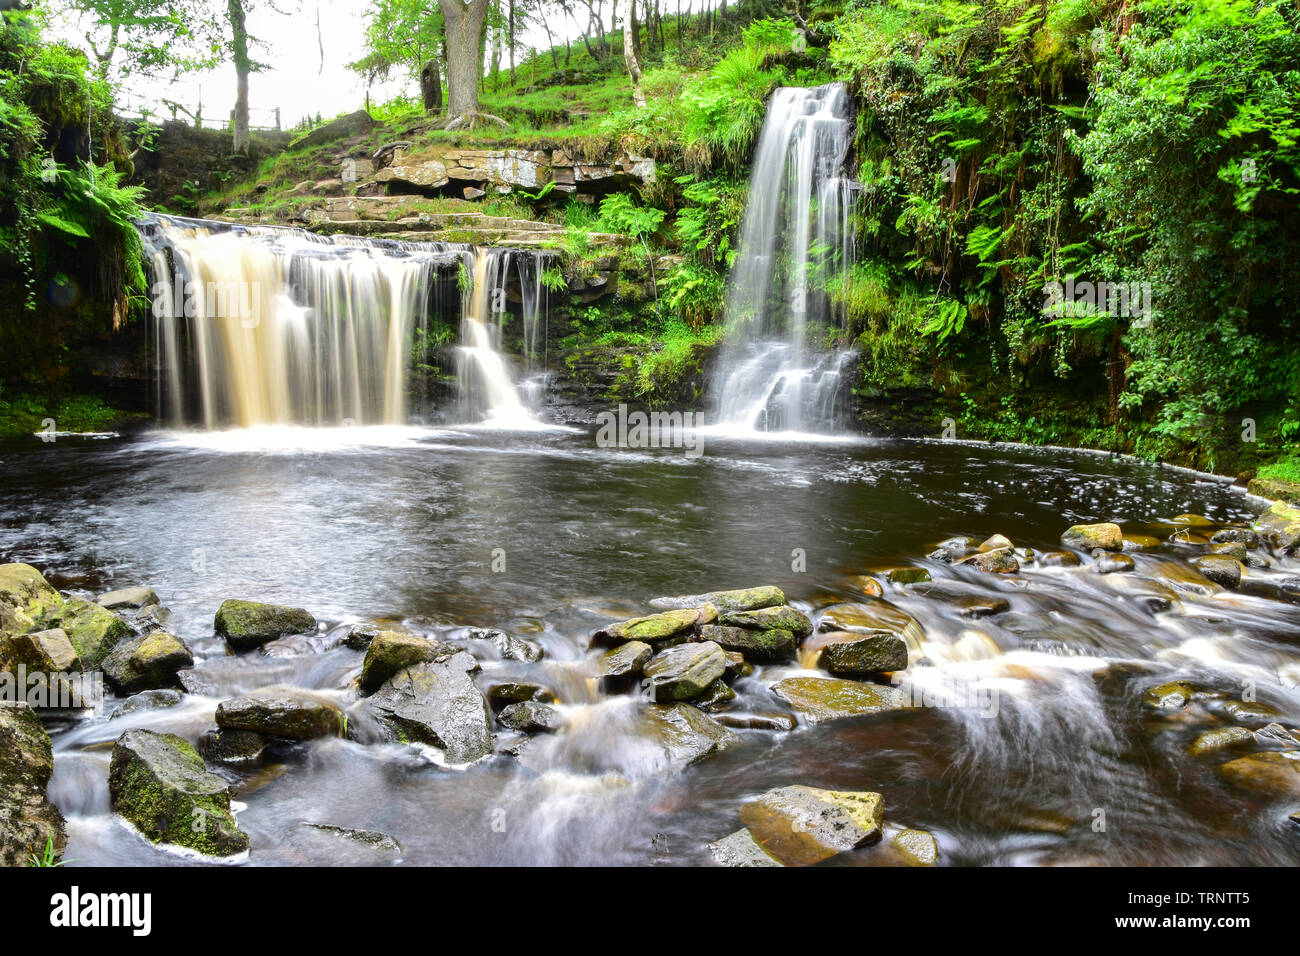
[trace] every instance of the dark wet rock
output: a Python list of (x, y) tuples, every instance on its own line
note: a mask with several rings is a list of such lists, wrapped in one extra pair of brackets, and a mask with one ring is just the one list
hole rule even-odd
[(397, 853), (402, 852), (402, 847), (396, 839), (380, 831), (356, 829), (328, 824), (304, 823), (303, 826), (318, 832), (360, 844), (373, 849)]
[(795, 718), (789, 714), (775, 713), (746, 713), (733, 711), (718, 714), (716, 718), (718, 722), (730, 728), (777, 732), (786, 732), (794, 730), (797, 725)]
[(597, 661), (597, 675), (604, 678), (628, 677), (641, 673), (644, 666), (652, 658), (654, 651), (650, 645), (639, 641), (630, 641), (601, 654)]
[(890, 844), (901, 856), (906, 864), (912, 866), (935, 866), (938, 860), (938, 843), (929, 832), (917, 829), (905, 829), (897, 834), (890, 840)]
[(215, 617), (215, 631), (236, 651), (252, 650), (272, 640), (291, 635), (316, 633), (318, 621), (303, 608), (280, 606), (237, 600), (227, 600), (222, 604)]
[(145, 730), (129, 730), (114, 744), (109, 775), (112, 810), (125, 818), (154, 843), (181, 846), (209, 856), (225, 857), (249, 850), (248, 837), (237, 826), (230, 810), (230, 792), (224, 780), (207, 771), (201, 757), (189, 743), (177, 736)]
[(370, 643), (363, 662), (359, 683), (363, 693), (372, 693), (398, 672), (414, 665), (427, 662), (456, 653), (457, 648), (440, 642), (435, 642), (419, 636), (393, 631), (380, 631)]
[(554, 707), (535, 701), (526, 701), (507, 705), (498, 716), (498, 721), (507, 728), (524, 733), (549, 733), (557, 731), (565, 726), (566, 720)]
[(1225, 528), (1210, 536), (1210, 541), (1215, 544), (1232, 543), (1238, 543), (1249, 549), (1257, 548), (1260, 542), (1258, 534), (1251, 530), (1243, 528)]
[(670, 764), (679, 767), (692, 765), (715, 753), (733, 746), (740, 738), (717, 721), (690, 704), (679, 703), (670, 705), (655, 704), (646, 706), (644, 713), (644, 725), (646, 736), (661, 746)]
[(909, 566), (888, 569), (885, 573), (887, 579), (890, 583), (904, 585), (928, 582), (932, 580), (930, 573), (922, 568)]
[(1039, 557), (1039, 563), (1045, 567), (1076, 567), (1082, 563), (1076, 553), (1066, 551), (1047, 552)]
[(1238, 758), (1222, 765), (1219, 769), (1223, 777), (1235, 785), (1272, 796), (1289, 795), (1300, 795), (1300, 751), (1267, 751)]
[(1143, 703), (1150, 708), (1162, 711), (1173, 711), (1180, 710), (1190, 703), (1196, 690), (1193, 685), (1185, 681), (1172, 681), (1151, 688), (1145, 691), (1143, 697)]
[(957, 536), (940, 543), (935, 550), (928, 555), (929, 559), (941, 561), (945, 563), (953, 563), (962, 559), (978, 550), (978, 544), (974, 538), (963, 536)]
[(852, 631), (865, 632), (888, 631), (918, 642), (924, 639), (924, 629), (910, 614), (884, 600), (867, 602), (841, 605), (830, 608), (820, 617), (819, 628), (823, 631)]
[(374, 695), (367, 700), (367, 709), (390, 740), (426, 744), (441, 749), (451, 764), (467, 764), (492, 754), (492, 739), (488, 704), (470, 676), (479, 666), (472, 656), (461, 651), (448, 659), (416, 665), (394, 676)]
[(47, 798), (47, 787), (55, 764), (48, 735), (35, 711), (25, 703), (0, 703), (0, 865), (10, 867), (30, 865), (32, 856), (43, 859), (48, 845), (56, 859), (62, 856), (66, 843), (64, 820), (59, 810)]
[(216, 722), (221, 731), (242, 730), (255, 732), (266, 736), (297, 740), (309, 740), (321, 737), (338, 735), (343, 727), (343, 716), (334, 704), (310, 692), (284, 688), (269, 688), (259, 692), (230, 699), (219, 704), (216, 713)]
[(268, 739), (254, 731), (217, 729), (209, 731), (200, 738), (198, 747), (204, 757), (215, 763), (238, 768), (254, 766), (261, 763), (268, 747)]
[(1197, 547), (1207, 546), (1209, 542), (1207, 537), (1201, 534), (1192, 531), (1188, 528), (1180, 528), (1169, 536), (1168, 541), (1175, 544)]
[(24, 665), (29, 673), (65, 673), (79, 670), (81, 666), (80, 658), (67, 635), (61, 628), (14, 635), (0, 634), (0, 670), (13, 670), (20, 664)]
[(1099, 523), (1074, 525), (1061, 535), (1061, 543), (1068, 547), (1091, 551), (1097, 547), (1105, 550), (1118, 551), (1122, 549), (1123, 535), (1120, 527), (1113, 523)]
[(38, 570), (26, 564), (2, 564), (0, 568), (0, 631), (16, 635), (57, 625), (59, 612), (63, 605), (63, 598), (44, 578)]
[(80, 658), (82, 667), (87, 670), (96, 670), (112, 650), (121, 642), (131, 637), (134, 632), (119, 615), (83, 599), (74, 597), (66, 601), (58, 614), (59, 626), (66, 634)]
[(1192, 564), (1201, 574), (1215, 583), (1228, 588), (1235, 588), (1240, 585), (1243, 569), (1241, 563), (1235, 559), (1230, 557), (1217, 555), (1205, 555), (1193, 559)]
[(160, 601), (152, 588), (141, 586), (115, 590), (102, 594), (96, 599), (96, 603), (107, 609), (116, 611), (127, 610), (139, 610), (149, 606), (158, 605)]
[(1019, 561), (1011, 548), (1004, 548), (991, 551), (980, 552), (963, 559), (957, 563), (962, 566), (972, 567), (980, 571), (988, 573), (1017, 573), (1020, 569)]
[(598, 642), (613, 644), (636, 641), (658, 645), (663, 642), (684, 640), (699, 625), (711, 623), (717, 618), (717, 610), (711, 605), (705, 605), (699, 608), (672, 610), (629, 620), (608, 626), (596, 632), (593, 637)]
[(1291, 750), (1300, 749), (1300, 730), (1287, 729), (1280, 724), (1273, 722), (1255, 731), (1252, 736), (1261, 746), (1276, 747)]
[(769, 607), (784, 605), (786, 601), (785, 595), (780, 588), (772, 586), (762, 586), (753, 588), (712, 592), (699, 595), (657, 598), (649, 602), (649, 606), (658, 610), (693, 609), (708, 604), (712, 605), (718, 612), (754, 610)]
[(731, 611), (720, 614), (718, 620), (721, 625), (757, 630), (778, 630), (789, 631), (797, 637), (804, 637), (811, 633), (813, 628), (811, 620), (802, 612), (787, 605), (783, 605), (748, 611)]
[(878, 840), (883, 822), (883, 798), (879, 793), (824, 790), (805, 786), (789, 786), (766, 792), (756, 800), (741, 806), (739, 817), (758, 845), (768, 854), (787, 866), (811, 865)]
[(899, 688), (831, 678), (803, 677), (789, 677), (772, 684), (772, 692), (810, 723), (847, 717), (910, 709), (914, 706), (910, 695)]
[(522, 662), (532, 663), (541, 660), (543, 656), (543, 648), (537, 643), (509, 635), (498, 629), (490, 629), (474, 628), (469, 631), (468, 638), (489, 641), (495, 647), (504, 659)]
[(1261, 533), (1271, 540), (1275, 548), (1286, 554), (1294, 553), (1300, 543), (1300, 509), (1288, 505), (1280, 501), (1274, 503), (1271, 508), (1257, 519), (1255, 524)]
[(363, 622), (351, 625), (340, 641), (343, 645), (353, 650), (366, 651), (375, 638), (389, 629), (379, 624), (370, 622)]
[(487, 691), (487, 698), (495, 706), (533, 701), (545, 703), (554, 703), (558, 697), (553, 690), (541, 684), (519, 680), (506, 680), (490, 684)]
[(1261, 727), (1275, 721), (1282, 716), (1276, 708), (1259, 701), (1245, 701), (1238, 699), (1215, 700), (1211, 705), (1212, 709), (1238, 724)]
[(1109, 553), (1103, 549), (1097, 549), (1094, 553), (1095, 560), (1093, 566), (1098, 573), (1107, 574), (1131, 572), (1135, 570), (1135, 561), (1126, 554)]
[(760, 662), (775, 662), (793, 659), (799, 641), (793, 631), (781, 629), (755, 630), (743, 627), (720, 625), (706, 625), (700, 628), (700, 640), (714, 642), (725, 650), (740, 653), (748, 659)]
[(221, 692), (220, 685), (213, 674), (204, 669), (189, 668), (180, 670), (176, 675), (177, 681), (184, 692), (190, 695), (212, 697), (220, 696)]
[(708, 845), (715, 862), (720, 866), (735, 867), (779, 867), (784, 865), (765, 851), (754, 839), (748, 829), (741, 829), (722, 839)]
[(1222, 556), (1226, 558), (1230, 558), (1245, 563), (1249, 558), (1247, 546), (1239, 542), (1226, 542), (1228, 543), (1212, 544), (1210, 547), (1210, 554)]
[(158, 631), (119, 643), (105, 659), (102, 666), (106, 677), (119, 693), (131, 694), (144, 690), (154, 689), (175, 685), (178, 671), (194, 666), (194, 658), (188, 647), (173, 635)]
[(991, 595), (970, 595), (958, 598), (954, 603), (958, 614), (963, 617), (970, 618), (981, 618), (1004, 613), (1010, 609), (1010, 604), (1006, 599)]
[(1254, 738), (1250, 731), (1242, 727), (1234, 726), (1209, 730), (1200, 734), (1189, 747), (1189, 753), (1195, 756), (1206, 754), (1244, 745), (1253, 742)]
[(168, 708), (179, 705), (184, 700), (184, 695), (179, 691), (172, 689), (155, 689), (145, 691), (130, 697), (117, 706), (111, 714), (109, 719), (117, 719), (135, 713)]
[(726, 672), (725, 679), (729, 680), (743, 676), (748, 676), (753, 673), (754, 667), (746, 661), (743, 653), (738, 651), (723, 650), (726, 664)]
[(837, 676), (859, 677), (907, 669), (908, 664), (908, 650), (906, 642), (892, 632), (883, 631), (870, 633), (835, 631), (820, 633), (805, 643), (804, 648), (814, 653), (817, 666)]
[(884, 592), (882, 587), (879, 582), (873, 577), (869, 575), (857, 575), (850, 578), (851, 585), (864, 595), (870, 597), (878, 598), (882, 597)]
[(680, 645), (660, 652), (643, 669), (644, 683), (655, 701), (662, 703), (685, 700), (700, 696), (710, 684), (722, 676), (726, 668), (724, 652), (718, 644), (708, 641)]
[(160, 630), (171, 630), (173, 615), (170, 609), (158, 604), (152, 604), (135, 611), (125, 611), (119, 612), (136, 634), (144, 634)]
[(692, 704), (702, 710), (711, 712), (723, 708), (737, 697), (736, 693), (722, 678), (715, 680), (699, 695), (691, 700)]

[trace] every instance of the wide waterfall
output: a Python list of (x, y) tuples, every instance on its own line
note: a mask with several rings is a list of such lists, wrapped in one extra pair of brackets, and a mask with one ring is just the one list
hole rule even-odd
[(461, 420), (518, 428), (537, 423), (509, 361), (500, 351), (501, 330), (510, 314), (510, 282), (519, 282), (513, 301), (522, 318), (521, 345), (525, 355), (537, 355), (544, 301), (540, 279), (544, 253), (440, 243), (415, 243), (320, 235), (285, 227), (241, 226), (155, 215), (141, 227), (153, 274), (153, 337), (158, 418), (176, 425), (199, 425), (208, 429), (276, 424), (333, 425), (405, 424), (409, 420), (414, 352), (429, 343), (430, 320), (454, 315), (461, 320), (461, 347), (457, 361)]
[(730, 335), (712, 384), (715, 419), (731, 431), (831, 431), (841, 426), (847, 393), (841, 373), (850, 353), (828, 348), (836, 322), (828, 287), (838, 271), (850, 266), (855, 248), (850, 214), (857, 185), (841, 173), (851, 143), (850, 100), (844, 85), (832, 84), (814, 88), (781, 88), (773, 95), (756, 149), (737, 259), (730, 278), (726, 319)]

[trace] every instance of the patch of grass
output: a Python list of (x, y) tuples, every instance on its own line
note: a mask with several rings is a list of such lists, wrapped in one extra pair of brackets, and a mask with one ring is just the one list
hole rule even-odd
[[(57, 399), (37, 397), (28, 395), (18, 395), (0, 400), (0, 437), (13, 438), (48, 430), (60, 432), (100, 432), (114, 430), (134, 420), (141, 420), (148, 416), (138, 413), (130, 413), (112, 407), (96, 396), (82, 395), (70, 395)], [(53, 420), (53, 428), (49, 428), (49, 420)]]

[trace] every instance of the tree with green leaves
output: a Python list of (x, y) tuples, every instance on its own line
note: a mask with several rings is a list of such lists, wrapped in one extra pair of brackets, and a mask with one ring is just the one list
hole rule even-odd
[(367, 92), (376, 82), (384, 82), (395, 77), (420, 80), (425, 109), (430, 111), (441, 98), (440, 65), (444, 42), (442, 12), (432, 0), (371, 0), (367, 15), (365, 38), (365, 55), (348, 67), (366, 80)]
[(203, 25), (206, 19), (203, 0), (171, 0), (161, 3), (144, 0), (58, 0), (52, 7), (52, 14), (69, 22), (83, 35), (100, 77), (108, 79), (117, 71), (121, 75), (154, 75), (169, 70), (177, 72), (210, 66), (213, 61), (211, 44), (206, 41)]

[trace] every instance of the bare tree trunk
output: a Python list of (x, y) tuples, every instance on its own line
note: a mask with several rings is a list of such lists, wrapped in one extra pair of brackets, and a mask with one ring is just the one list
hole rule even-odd
[[(553, 63), (553, 67), (558, 70), (559, 64), (558, 54), (556, 50), (557, 45), (549, 28), (549, 23), (544, 15), (541, 19), (542, 24), (547, 36), (549, 49)], [(566, 51), (567, 49), (567, 40), (566, 42)]]
[(443, 15), (447, 50), (448, 117), (451, 122), (478, 112), (478, 85), (482, 62), (481, 42), (488, 0), (470, 0), (469, 4), (458, 0), (438, 0)]
[(422, 102), (426, 113), (436, 113), (441, 111), (443, 104), (443, 98), (438, 60), (430, 59), (422, 67), (420, 79)]
[[(515, 45), (516, 41), (515, 32), (516, 25), (515, 16), (515, 0), (508, 0), (508, 40), (510, 77), (511, 85), (515, 84)], [(543, 15), (543, 24), (546, 28), (547, 36), (550, 41), (550, 32)], [(555, 56), (552, 42), (552, 55), (553, 61)]]
[(250, 147), (249, 118), (249, 76), (252, 66), (248, 51), (248, 38), (246, 26), (246, 15), (242, 0), (228, 0), (228, 15), (232, 30), (232, 57), (237, 75), (237, 94), (234, 112), (233, 135), (233, 152), (238, 155), (247, 155)]
[(631, 79), (634, 103), (639, 108), (643, 108), (647, 105), (645, 95), (641, 85), (642, 81), (642, 73), (637, 51), (637, 36), (638, 32), (635, 9), (636, 0), (626, 0), (626, 13), (624, 27), (624, 56)]

